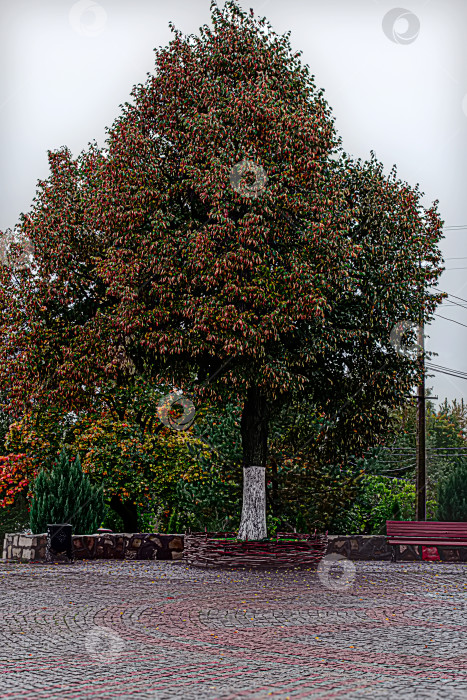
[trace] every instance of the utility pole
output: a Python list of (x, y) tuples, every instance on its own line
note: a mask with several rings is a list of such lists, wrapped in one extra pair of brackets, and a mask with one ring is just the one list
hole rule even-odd
[(416, 521), (426, 521), (426, 429), (425, 382), (424, 351), (424, 325), (423, 318), (418, 330), (419, 357), (422, 371), (421, 380), (418, 386), (417, 401), (417, 453), (416, 457), (417, 461), (416, 494)]
[[(424, 278), (421, 283), (421, 298), (420, 313), (418, 329), (418, 355), (421, 372), (421, 379), (418, 386), (417, 399), (417, 429), (416, 433), (417, 447), (416, 463), (417, 467), (416, 480), (416, 521), (426, 521), (426, 426), (425, 383), (424, 342), (424, 306), (423, 302), (424, 284)], [(421, 272), (421, 258), (419, 258), (419, 268)]]

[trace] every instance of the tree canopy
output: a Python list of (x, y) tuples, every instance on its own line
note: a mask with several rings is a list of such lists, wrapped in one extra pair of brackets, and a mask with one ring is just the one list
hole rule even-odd
[(417, 362), (401, 355), (391, 346), (391, 332), (398, 320), (428, 321), (443, 295), (427, 292), (441, 274), (439, 244), (442, 224), (435, 201), (428, 210), (421, 205), (422, 192), (397, 178), (395, 167), (387, 177), (373, 153), (370, 161), (354, 160), (343, 151), (324, 92), (290, 46), (289, 33), (278, 37), (265, 18), (257, 20), (230, 0), (220, 9), (212, 2), (212, 28), (202, 26), (199, 36), (184, 37), (172, 26), (174, 38), (167, 47), (155, 49), (155, 72), (132, 90), (133, 103), (126, 103), (108, 133), (106, 149), (92, 144), (75, 159), (67, 147), (49, 153), (50, 177), (40, 183), (31, 212), (20, 217), (19, 232), (34, 245), (34, 263), (11, 276), (6, 267), (1, 271), (0, 387), (9, 387), (8, 410), (18, 416), (29, 408), (51, 405), (77, 411), (100, 404), (99, 388), (109, 381), (130, 382), (131, 373), (185, 388), (197, 372), (193, 392), (197, 406), (204, 400), (221, 403), (228, 398), (243, 398), (241, 429), (244, 466), (266, 465), (269, 421), (291, 397), (304, 399), (333, 421), (318, 449), (342, 456), (366, 450), (386, 430), (391, 408), (401, 405), (421, 370)]

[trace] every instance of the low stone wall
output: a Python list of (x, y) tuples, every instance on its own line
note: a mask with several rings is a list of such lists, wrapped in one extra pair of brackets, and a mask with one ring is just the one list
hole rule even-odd
[[(184, 536), (176, 534), (128, 533), (107, 533), (90, 535), (73, 535), (74, 556), (76, 560), (88, 559), (175, 560), (183, 558)], [(13, 534), (5, 534), (3, 549), (3, 559), (22, 561), (44, 561), (47, 537), (45, 533), (34, 535)]]
[[(155, 559), (162, 560), (179, 559), (183, 558), (184, 542), (184, 535), (152, 534), (105, 533), (93, 535), (73, 535), (74, 554), (76, 560), (85, 559)], [(391, 550), (384, 535), (374, 536), (355, 535), (351, 536), (329, 535), (326, 554), (336, 553), (352, 560), (374, 560), (389, 561), (391, 557)], [(46, 534), (30, 535), (9, 534), (5, 536), (3, 558), (27, 561), (45, 559)], [(414, 547), (401, 547), (400, 560), (405, 561), (418, 560), (418, 553)]]
[(42, 559), (45, 559), (45, 554), (47, 535), (43, 534), (36, 535), (10, 534), (6, 533), (3, 544), (3, 559), (9, 559), (26, 561)]
[[(350, 536), (328, 535), (328, 548), (326, 554), (337, 553), (351, 560), (360, 560), (391, 561), (391, 547), (387, 542), (387, 535), (356, 535)], [(467, 547), (450, 548), (441, 546), (436, 548), (441, 561), (452, 562), (467, 562)], [(418, 546), (412, 545), (398, 545), (397, 561), (420, 561)]]
[(334, 535), (328, 535), (328, 546), (326, 554), (339, 554), (351, 560), (375, 560), (384, 561), (391, 560), (391, 548), (387, 543), (387, 539), (385, 535), (354, 535), (350, 536)]
[[(106, 533), (91, 535), (73, 535), (74, 555), (76, 560), (86, 559), (175, 560), (183, 558), (184, 542), (184, 534), (125, 533)], [(350, 536), (328, 535), (328, 543), (326, 554), (339, 554), (351, 560), (384, 561), (391, 561), (391, 548), (387, 543), (386, 535), (354, 535)], [(15, 533), (5, 535), (3, 550), (3, 559), (22, 561), (45, 561), (46, 534), (24, 535)], [(437, 547), (442, 561), (455, 562), (467, 562), (467, 547), (455, 548)], [(418, 547), (401, 545), (397, 557), (398, 561), (415, 561), (419, 560)]]

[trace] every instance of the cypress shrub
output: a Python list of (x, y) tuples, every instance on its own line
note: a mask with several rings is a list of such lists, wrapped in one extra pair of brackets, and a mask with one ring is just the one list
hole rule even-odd
[(455, 466), (453, 470), (446, 479), (440, 482), (438, 490), (438, 498), (437, 519), (440, 521), (462, 522), (467, 520), (467, 461), (462, 457), (454, 461)]
[(63, 447), (59, 458), (49, 470), (41, 470), (34, 482), (32, 500), (30, 510), (30, 528), (33, 533), (42, 533), (47, 531), (47, 524), (60, 523), (70, 523), (73, 527), (73, 534), (93, 534), (100, 525), (104, 514), (103, 487), (97, 487), (91, 484), (88, 476), (82, 472), (79, 454), (74, 461), (70, 462)]

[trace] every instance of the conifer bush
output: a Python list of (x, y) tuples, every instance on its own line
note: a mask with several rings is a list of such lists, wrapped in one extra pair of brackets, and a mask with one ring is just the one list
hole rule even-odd
[(452, 472), (440, 483), (438, 493), (438, 501), (437, 518), (439, 521), (452, 522), (458, 522), (467, 521), (467, 461), (463, 458), (459, 458), (454, 462), (455, 466)]
[(104, 514), (103, 487), (97, 487), (91, 484), (89, 477), (82, 471), (79, 454), (73, 462), (68, 459), (65, 449), (63, 448), (59, 458), (49, 470), (41, 470), (34, 482), (32, 499), (30, 511), (30, 527), (33, 533), (41, 533), (47, 531), (47, 524), (60, 523), (70, 523), (73, 527), (73, 532), (77, 534), (93, 534), (100, 525)]

